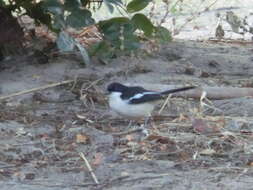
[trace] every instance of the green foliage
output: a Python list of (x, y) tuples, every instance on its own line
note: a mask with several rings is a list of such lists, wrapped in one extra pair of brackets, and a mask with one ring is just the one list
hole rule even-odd
[(171, 33), (165, 28), (161, 26), (157, 27), (154, 29), (156, 30), (155, 33), (155, 37), (158, 41), (159, 43), (164, 44), (172, 40)]
[(91, 16), (91, 12), (87, 10), (84, 10), (78, 9), (74, 11), (68, 16), (67, 16), (66, 20), (66, 24), (74, 28), (80, 28), (86, 26), (90, 26), (88, 25), (94, 24), (95, 21), (94, 20)]
[[(159, 26), (154, 26), (150, 19), (143, 14), (137, 12), (144, 9), (153, 0), (131, 0), (125, 8), (121, 0), (104, 0), (103, 2), (107, 7), (109, 12), (113, 12), (116, 7), (126, 12), (129, 17), (117, 17), (106, 20), (100, 21), (96, 24), (99, 30), (103, 35), (103, 41), (100, 42), (92, 46), (89, 51), (90, 55), (97, 55), (103, 58), (110, 58), (122, 51), (128, 53), (126, 52), (134, 51), (139, 48), (143, 39), (149, 40), (150, 39), (155, 39), (161, 43), (165, 43), (171, 40), (171, 34), (166, 28)], [(57, 45), (60, 50), (65, 51), (73, 50), (75, 47), (80, 50), (85, 62), (89, 62), (86, 50), (81, 48), (80, 44), (65, 32), (64, 32), (66, 28), (70, 27), (78, 29), (84, 27), (95, 24), (90, 8), (91, 0), (66, 0), (62, 1), (56, 0), (45, 0), (38, 2), (31, 0), (0, 0), (0, 6), (8, 7), (9, 9), (20, 13), (23, 12), (33, 18), (37, 24), (45, 24), (54, 32), (58, 33)]]
[(153, 1), (151, 0), (132, 0), (127, 6), (127, 10), (129, 13), (133, 13), (139, 11), (143, 9), (151, 2)]
[[(44, 0), (43, 3), (43, 7), (45, 11), (51, 14), (51, 21), (55, 24), (53, 25), (52, 25), (54, 29), (59, 30), (63, 29), (67, 27), (79, 28), (83, 27), (88, 26), (95, 23), (94, 19), (92, 17), (90, 10), (83, 8), (81, 4), (80, 5), (78, 0), (65, 0), (64, 3), (60, 3), (58, 0)], [(68, 16), (64, 15), (68, 14)]]
[(103, 62), (106, 64), (107, 64), (108, 60), (114, 57), (115, 51), (116, 51), (114, 47), (110, 45), (107, 41), (104, 40), (104, 41), (99, 42), (95, 44), (89, 48), (89, 55), (92, 56), (98, 55), (98, 58)]
[(133, 23), (136, 27), (137, 28), (143, 31), (145, 35), (145, 36), (150, 37), (154, 31), (155, 28), (151, 22), (145, 15), (141, 14), (136, 14), (131, 18), (133, 19), (131, 19)]

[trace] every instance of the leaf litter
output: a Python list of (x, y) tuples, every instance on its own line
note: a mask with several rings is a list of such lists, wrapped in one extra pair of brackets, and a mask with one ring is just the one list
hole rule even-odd
[[(124, 58), (119, 58), (110, 66), (97, 65), (93, 68), (78, 68), (75, 63), (61, 62), (61, 70), (70, 69), (69, 75), (62, 74), (58, 79), (63, 81), (78, 73), (79, 77), (77, 77), (74, 83), (40, 91), (43, 96), (50, 97), (54, 93), (54, 100), (43, 98), (43, 101), (28, 94), (11, 98), (1, 102), (0, 117), (0, 145), (0, 176), (4, 189), (11, 184), (17, 188), (34, 189), (56, 189), (64, 187), (66, 189), (80, 188), (95, 189), (126, 189), (131, 185), (136, 188), (155, 187), (176, 189), (185, 188), (191, 182), (199, 184), (199, 188), (209, 186), (213, 189), (219, 189), (217, 183), (224, 184), (229, 180), (233, 180), (237, 183), (234, 187), (246, 189), (252, 176), (253, 137), (252, 132), (252, 114), (248, 112), (242, 116), (236, 109), (232, 115), (231, 110), (226, 108), (237, 107), (238, 101), (229, 100), (224, 104), (220, 104), (215, 100), (211, 101), (202, 96), (200, 100), (188, 100), (181, 98), (167, 98), (157, 109), (154, 116), (147, 126), (150, 136), (146, 137), (141, 133), (140, 127), (143, 121), (134, 121), (129, 131), (127, 127), (130, 121), (117, 116), (108, 109), (107, 100), (104, 95), (106, 84), (114, 80), (132, 82), (145, 78), (148, 81), (157, 80), (157, 76), (160, 76), (159, 83), (169, 82), (183, 84), (190, 81), (202, 85), (215, 83), (209, 81), (215, 81), (217, 85), (224, 84), (224, 80), (230, 80), (230, 76), (224, 76), (223, 80), (216, 80), (217, 75), (203, 78), (203, 81), (199, 80), (198, 76), (181, 73), (171, 73), (168, 79), (168, 64), (161, 54), (156, 57), (142, 60), (131, 58), (131, 68)], [(191, 47), (202, 44), (188, 43), (185, 48), (179, 43), (174, 43), (180, 53), (182, 49), (190, 51)], [(72, 98), (59, 101), (61, 93), (67, 90), (72, 92)], [(143, 62), (148, 73), (136, 67), (135, 60), (137, 65)], [(248, 99), (241, 98), (239, 102), (249, 107)], [(169, 67), (177, 71), (178, 64), (171, 63)], [(14, 72), (11, 76), (16, 80), (23, 80), (26, 75), (19, 79)], [(48, 77), (52, 76), (50, 72), (52, 66), (47, 65)], [(44, 78), (40, 76), (38, 84), (42, 86)], [(199, 68), (197, 63), (191, 67)], [(206, 47), (206, 53), (212, 51)], [(159, 58), (160, 66), (156, 65)], [(131, 77), (125, 77), (127, 72)], [(178, 75), (184, 76), (179, 80)], [(33, 71), (39, 68), (33, 67)], [(56, 62), (51, 65), (60, 64)], [(20, 69), (24, 73), (28, 72)], [(21, 63), (25, 65), (29, 63)]]

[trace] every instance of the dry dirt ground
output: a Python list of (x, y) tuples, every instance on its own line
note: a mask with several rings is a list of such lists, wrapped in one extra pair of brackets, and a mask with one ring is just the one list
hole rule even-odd
[[(151, 136), (145, 139), (140, 132), (119, 135), (118, 133), (128, 131), (128, 121), (121, 118), (109, 110), (104, 95), (106, 85), (113, 81), (132, 83), (175, 84), (181, 86), (192, 84), (200, 86), (222, 86), (253, 87), (253, 51), (252, 44), (232, 44), (205, 42), (177, 41), (171, 43), (152, 55), (139, 56), (134, 58), (122, 57), (112, 60), (110, 64), (104, 65), (97, 62), (88, 67), (81, 66), (78, 61), (69, 56), (62, 56), (50, 59), (48, 64), (39, 64), (26, 56), (0, 63), (1, 67), (0, 76), (0, 97), (5, 95), (62, 81), (77, 78), (77, 82), (37, 91), (27, 94), (3, 100), (0, 105), (0, 179), (1, 190), (14, 190), (23, 189), (30, 190), (115, 189), (170, 189), (185, 190), (208, 189), (251, 190), (253, 185), (253, 102), (251, 98), (244, 97), (233, 99), (205, 101), (206, 105), (201, 105), (199, 100), (180, 98), (171, 98), (159, 115), (159, 110), (163, 105), (158, 106), (153, 119), (148, 126)], [(99, 182), (97, 186), (79, 153), (82, 153), (87, 158)]]

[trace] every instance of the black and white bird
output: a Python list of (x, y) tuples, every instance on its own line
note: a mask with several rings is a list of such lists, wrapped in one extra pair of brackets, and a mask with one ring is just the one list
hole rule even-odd
[(195, 88), (197, 87), (192, 86), (174, 89), (159, 92), (147, 90), (142, 87), (138, 86), (126, 86), (122, 84), (118, 83), (112, 83), (108, 85), (107, 90), (109, 93), (109, 104), (110, 108), (119, 114), (126, 117), (133, 118), (146, 117), (146, 118), (150, 117), (155, 105), (159, 103), (159, 101), (165, 98), (170, 94), (182, 91), (190, 90)]

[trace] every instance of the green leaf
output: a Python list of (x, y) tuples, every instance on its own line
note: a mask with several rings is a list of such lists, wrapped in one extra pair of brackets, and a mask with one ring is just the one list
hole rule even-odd
[(66, 22), (65, 24), (64, 16), (62, 14), (58, 15), (58, 14), (53, 17), (53, 21), (52, 28), (57, 31), (60, 32), (61, 30), (62, 29), (66, 27)]
[(100, 21), (98, 24), (100, 29), (104, 31), (104, 30), (108, 30), (106, 29), (113, 25), (117, 25), (129, 23), (131, 21), (128, 18), (124, 17), (114, 17), (116, 18), (107, 19), (109, 20)]
[[(136, 28), (133, 24), (128, 18), (124, 17), (116, 17), (118, 18), (113, 18), (108, 20), (99, 22), (99, 26), (100, 32), (101, 30), (104, 35), (104, 40), (105, 40), (118, 50), (123, 46), (124, 50), (135, 49), (139, 47), (139, 40), (135, 34), (134, 35), (134, 31), (136, 30)], [(123, 39), (119, 38), (123, 37)]]
[(0, 6), (5, 6), (5, 2), (1, 0), (0, 1)]
[(144, 15), (142, 14), (136, 14), (132, 17), (132, 21), (136, 27), (144, 32), (145, 36), (149, 37), (150, 36), (151, 36), (154, 30), (154, 27), (150, 20)]
[(89, 51), (89, 55), (94, 56), (96, 56), (99, 60), (101, 62), (105, 64), (106, 64), (110, 63), (110, 59), (111, 59), (115, 56), (115, 52), (113, 47), (111, 46), (110, 45), (107, 41), (104, 40), (99, 42), (95, 44), (94, 43), (91, 47), (90, 45)]
[(107, 42), (103, 40), (103, 41), (98, 42), (94, 44), (91, 47), (90, 45), (89, 51), (88, 49), (90, 55), (92, 56), (97, 55), (104, 56), (106, 57), (110, 51), (109, 51), (111, 48), (108, 43), (105, 43)]
[(76, 46), (79, 50), (83, 59), (83, 60), (86, 65), (90, 65), (91, 63), (90, 58), (87, 51), (79, 42), (76, 41), (74, 42)]
[(98, 24), (100, 31), (102, 31), (106, 39), (107, 39), (111, 41), (119, 40), (120, 32), (121, 28), (123, 27), (123, 31), (125, 37), (126, 33), (131, 33), (129, 34), (133, 35), (134, 29), (134, 28), (131, 24), (130, 20), (128, 18), (124, 17), (115, 17), (117, 18), (108, 19), (110, 20), (100, 21)]
[(64, 7), (66, 10), (73, 11), (73, 12), (78, 9), (79, 9), (80, 5), (79, 1), (77, 0), (65, 0)]
[(63, 31), (62, 30), (59, 34), (57, 39), (56, 42), (58, 49), (64, 52), (73, 51), (75, 46), (76, 47), (77, 47), (80, 52), (82, 57), (85, 64), (89, 64), (91, 63), (90, 60), (88, 53), (84, 47), (78, 42), (73, 39), (69, 34)]
[(164, 27), (160, 26), (158, 27), (156, 27), (155, 30), (155, 37), (160, 43), (164, 43), (168, 42), (172, 40), (171, 32)]
[(145, 8), (152, 0), (133, 0), (129, 3), (128, 3), (127, 7), (127, 11), (130, 13), (136, 12), (141, 10)]
[(172, 5), (171, 9), (170, 7), (170, 11), (173, 15), (174, 14), (178, 12), (178, 8), (177, 7), (178, 3), (176, 3), (178, 2), (174, 3), (174, 5)]
[(40, 3), (35, 4), (31, 7), (29, 8), (31, 9), (27, 10), (27, 14), (32, 18), (35, 20), (36, 24), (41, 23), (47, 25), (50, 29), (51, 27), (51, 18), (49, 14), (50, 13), (45, 13), (43, 8), (42, 5), (43, 7), (43, 2), (38, 2)]
[(58, 49), (64, 52), (71, 51), (73, 50), (75, 45), (74, 43), (74, 39), (67, 33), (63, 31), (61, 32), (60, 32), (56, 41), (56, 42)]
[(74, 28), (78, 28), (86, 26), (93, 24), (94, 24), (95, 21), (94, 20), (91, 16), (91, 12), (89, 10), (85, 10), (80, 9), (73, 11), (68, 17), (67, 15), (66, 21), (67, 25), (68, 25)]
[(140, 48), (140, 44), (141, 45), (139, 40), (137, 36), (131, 35), (133, 36), (129, 36), (125, 38), (127, 39), (123, 41), (125, 42), (123, 43), (125, 50), (134, 50)]
[(43, 3), (43, 8), (53, 14), (58, 15), (63, 14), (63, 8), (61, 3), (57, 0), (44, 0)]

